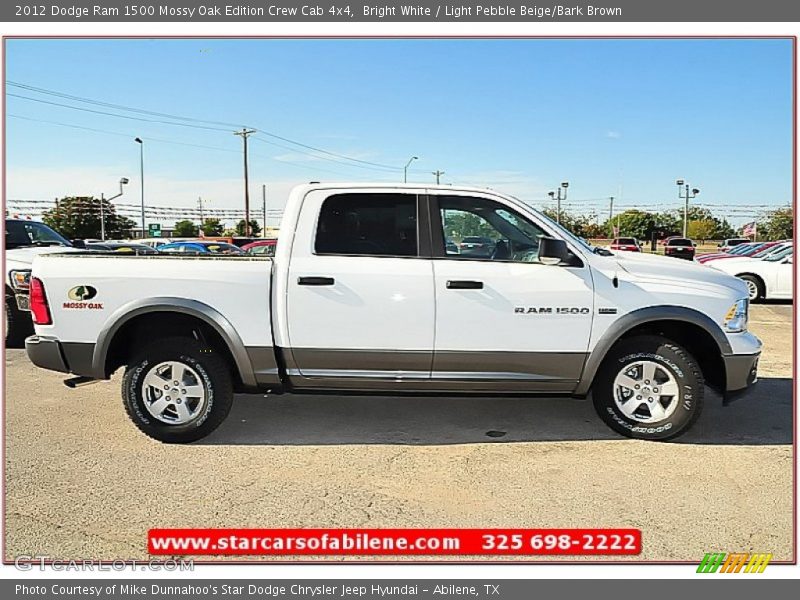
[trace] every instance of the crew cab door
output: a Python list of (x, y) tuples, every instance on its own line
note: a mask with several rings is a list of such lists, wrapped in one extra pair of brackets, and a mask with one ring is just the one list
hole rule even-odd
[[(538, 261), (539, 236), (549, 235), (543, 227), (512, 204), (497, 198), (454, 194), (430, 196), (432, 219), (432, 252), (434, 256), (434, 273), (436, 300), (436, 332), (432, 379), (464, 380), (464, 386), (487, 390), (566, 391), (573, 390), (580, 377), (587, 352), (594, 310), (592, 278), (588, 266), (545, 265)], [(470, 236), (489, 237), (493, 242), (491, 254), (474, 252), (467, 248), (459, 248), (460, 239)]]
[(429, 378), (433, 351), (434, 311), (433, 272), (430, 258), (420, 258), (420, 239), (429, 244), (427, 221), (424, 236), (420, 236), (418, 218), (421, 193), (405, 189), (398, 192), (388, 191), (317, 190), (309, 193), (303, 201), (292, 246), (287, 285), (287, 321), (290, 350), (287, 355), (287, 371), (296, 385), (353, 388), (386, 387), (387, 380), (393, 384)]

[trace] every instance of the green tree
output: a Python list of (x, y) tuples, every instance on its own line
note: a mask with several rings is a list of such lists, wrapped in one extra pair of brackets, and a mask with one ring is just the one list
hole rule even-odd
[[(101, 238), (101, 200), (90, 196), (82, 197), (65, 197), (57, 202), (57, 207), (45, 212), (43, 216), (43, 222), (69, 239)], [(106, 239), (126, 238), (131, 236), (131, 232), (135, 225), (134, 221), (116, 213), (115, 206), (107, 200), (102, 201)]]
[(182, 220), (175, 223), (174, 230), (174, 235), (177, 237), (196, 237), (199, 231), (199, 227), (190, 220)]
[(613, 237), (613, 227), (619, 227), (619, 231), (618, 236), (625, 237), (635, 237), (641, 241), (649, 239), (649, 232), (657, 223), (657, 215), (636, 209), (631, 209), (614, 216), (612, 220), (607, 220), (604, 226), (609, 236)]
[(470, 236), (474, 236), (489, 237), (493, 239), (497, 238), (497, 231), (486, 221), (477, 215), (466, 211), (456, 210), (446, 210), (444, 213), (444, 230), (447, 238), (451, 238), (459, 242), (465, 237)]
[[(250, 236), (258, 236), (261, 232), (261, 227), (255, 219), (250, 219)], [(245, 220), (241, 219), (237, 224), (235, 229), (236, 235), (241, 236), (247, 236), (245, 225)]]
[(201, 228), (205, 236), (220, 236), (222, 233), (224, 228), (222, 224), (219, 219), (214, 218), (206, 219)]
[(770, 211), (758, 223), (758, 233), (760, 238), (770, 240), (793, 239), (793, 208), (789, 206)]
[(704, 219), (692, 220), (689, 221), (687, 231), (689, 238), (703, 240), (714, 239), (719, 224), (712, 218), (702, 218)]

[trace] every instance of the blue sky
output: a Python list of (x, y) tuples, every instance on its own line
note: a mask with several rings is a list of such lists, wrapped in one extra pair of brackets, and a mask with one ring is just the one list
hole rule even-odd
[[(195, 206), (200, 194), (213, 208), (242, 207), (241, 139), (232, 135), (233, 124), (250, 125), (260, 132), (251, 138), (251, 194), (259, 205), (261, 184), (266, 182), (270, 207), (280, 208), (291, 185), (311, 180), (400, 181), (405, 160), (416, 154), (409, 181), (433, 182), (432, 170), (445, 170), (443, 182), (494, 187), (540, 206), (559, 181), (569, 180), (569, 207), (577, 211), (607, 210), (607, 196), (622, 196), (617, 205), (656, 208), (678, 206), (675, 178), (684, 178), (702, 190), (696, 202), (716, 205), (740, 224), (760, 207), (791, 202), (792, 85), (790, 40), (154, 40), (9, 40), (6, 47), (7, 81), (146, 110), (227, 123), (208, 130), (84, 112), (11, 96), (7, 98), (7, 197), (11, 199), (48, 199), (67, 194), (112, 194), (122, 175), (132, 180), (120, 202), (139, 201), (139, 154), (133, 136), (146, 139), (146, 202), (162, 206)], [(7, 93), (139, 118), (156, 117), (101, 107), (9, 86)], [(395, 169), (366, 168), (266, 136), (267, 131), (304, 144)]]

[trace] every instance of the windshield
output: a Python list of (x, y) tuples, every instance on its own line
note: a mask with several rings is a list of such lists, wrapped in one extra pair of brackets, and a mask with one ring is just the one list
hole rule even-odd
[(50, 228), (42, 223), (32, 221), (12, 220), (6, 220), (5, 225), (5, 245), (6, 249), (11, 249), (23, 247), (40, 246), (71, 246), (71, 243)]
[(764, 258), (763, 260), (769, 262), (775, 262), (780, 260), (791, 254), (793, 251), (793, 246), (789, 246)]

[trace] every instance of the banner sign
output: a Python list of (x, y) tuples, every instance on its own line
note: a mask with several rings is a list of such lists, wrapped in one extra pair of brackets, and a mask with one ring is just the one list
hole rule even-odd
[(0, 17), (7, 22), (55, 22), (78, 21), (113, 22), (227, 22), (366, 22), (370, 21), (419, 22), (497, 21), (502, 22), (775, 22), (800, 21), (800, 3), (781, 0), (728, 0), (719, 2), (690, 0), (578, 0), (565, 4), (490, 0), (486, 1), (440, 2), (433, 0), (392, 0), (352, 2), (348, 0), (326, 0), (318, 2), (254, 0), (205, 1), (189, 0), (160, 0), (131, 3), (121, 0), (57, 0), (48, 2), (13, 2), (0, 4)]

